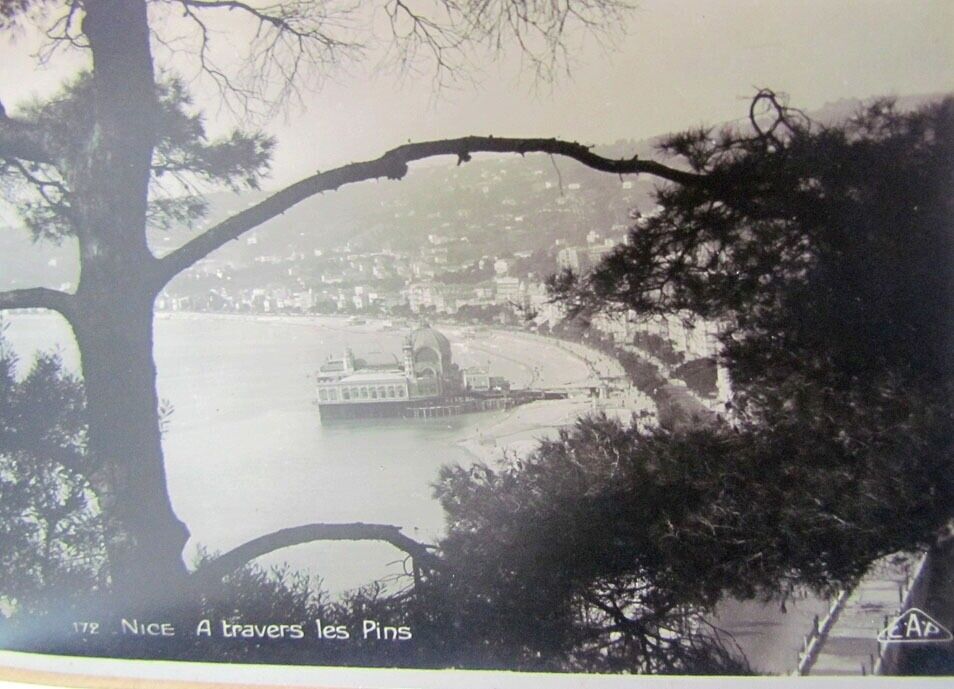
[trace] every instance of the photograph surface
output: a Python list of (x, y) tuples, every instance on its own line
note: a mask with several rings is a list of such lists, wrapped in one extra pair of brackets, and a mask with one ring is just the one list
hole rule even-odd
[(0, 651), (16, 654), (304, 666), (636, 675), (954, 675), (954, 347), (954, 58), (951, 2), (521, 0), (0, 0)]

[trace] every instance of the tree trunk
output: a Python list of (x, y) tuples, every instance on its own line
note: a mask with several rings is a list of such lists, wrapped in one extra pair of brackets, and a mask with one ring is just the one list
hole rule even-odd
[(83, 143), (68, 155), (67, 176), (71, 193), (71, 220), (78, 236), (82, 269), (71, 320), (80, 351), (87, 397), (91, 480), (99, 498), (105, 525), (113, 599), (118, 609), (131, 612), (165, 607), (181, 594), (187, 573), (180, 556), (189, 532), (172, 510), (167, 491), (159, 426), (155, 368), (152, 349), (153, 302), (161, 283), (154, 278), (157, 263), (146, 242), (146, 216), (155, 130), (156, 95), (145, 0), (86, 0), (83, 27), (93, 55), (93, 123)]
[(187, 572), (181, 558), (188, 531), (174, 513), (168, 495), (157, 410), (156, 371), (153, 359), (152, 316), (153, 296), (144, 290), (136, 293), (119, 293), (111, 289), (84, 304), (75, 320), (74, 329), (81, 354), (87, 401), (89, 437), (88, 448), (93, 467), (90, 478), (99, 499), (106, 530), (106, 542), (113, 592), (121, 606), (135, 610), (163, 609), (182, 594)]

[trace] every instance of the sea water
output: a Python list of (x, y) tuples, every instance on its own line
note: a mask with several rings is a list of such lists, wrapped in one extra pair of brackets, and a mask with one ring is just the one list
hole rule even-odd
[[(350, 347), (358, 357), (366, 353), (400, 354), (404, 331), (383, 329), (376, 323), (354, 326), (342, 319), (219, 316), (212, 314), (178, 314), (156, 318), (155, 345), (159, 397), (171, 412), (166, 420), (163, 441), (169, 492), (175, 511), (192, 533), (184, 558), (190, 565), (199, 546), (219, 553), (273, 530), (311, 523), (378, 523), (399, 525), (407, 536), (432, 544), (442, 533), (445, 515), (432, 493), (440, 466), (474, 461), (457, 442), (500, 416), (498, 411), (422, 421), (391, 419), (353, 421), (322, 425), (315, 402), (314, 375), (321, 361)], [(497, 332), (468, 337), (458, 328), (436, 326), (451, 338), (455, 363), (463, 367), (486, 366), (518, 387), (580, 383), (592, 375), (581, 360), (541, 339), (530, 349), (517, 336)], [(323, 586), (333, 595), (381, 579), (395, 580), (404, 573), (403, 553), (386, 544), (371, 542), (319, 542), (288, 548), (259, 559), (267, 568), (283, 563), (321, 578)], [(78, 372), (79, 357), (68, 325), (56, 315), (18, 314), (9, 317), (6, 338), (20, 357), (20, 374), (25, 373), (34, 352), (57, 348), (67, 368)]]
[[(358, 354), (376, 352), (399, 354), (403, 332), (382, 329), (376, 323), (350, 327), (344, 319), (242, 317), (207, 314), (178, 314), (156, 318), (155, 343), (159, 396), (172, 407), (163, 439), (170, 496), (175, 509), (192, 533), (184, 558), (190, 564), (198, 547), (222, 552), (270, 531), (314, 522), (343, 523), (358, 521), (399, 525), (412, 538), (432, 543), (444, 530), (443, 510), (433, 496), (432, 485), (441, 466), (474, 461), (457, 443), (494, 423), (501, 411), (425, 421), (373, 420), (321, 425), (315, 404), (314, 375), (320, 362), (350, 346)], [(454, 359), (460, 366), (489, 366), (495, 375), (507, 376), (515, 387), (573, 385), (592, 380), (592, 373), (581, 360), (544, 338), (497, 332), (468, 337), (462, 329), (437, 327), (451, 339)], [(732, 634), (755, 667), (764, 672), (788, 673), (814, 615), (825, 615), (828, 601), (809, 596), (789, 603), (787, 614), (780, 614), (778, 603), (727, 599), (720, 604), (712, 622)], [(267, 568), (283, 564), (321, 579), (323, 588), (333, 596), (382, 579), (392, 588), (405, 587), (404, 554), (385, 544), (369, 542), (319, 542), (283, 549), (256, 561)], [(7, 340), (20, 357), (18, 372), (25, 375), (35, 351), (58, 350), (67, 368), (78, 372), (79, 356), (68, 325), (57, 315), (5, 314)]]

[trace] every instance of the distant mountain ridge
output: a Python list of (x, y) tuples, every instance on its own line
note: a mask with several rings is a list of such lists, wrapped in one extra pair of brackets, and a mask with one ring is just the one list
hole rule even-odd
[[(579, 242), (589, 229), (607, 230), (630, 223), (630, 212), (650, 209), (656, 180), (646, 177), (622, 180), (572, 162), (535, 154), (524, 157), (477, 157), (465, 165), (430, 165), (413, 167), (404, 180), (368, 182), (310, 198), (216, 253), (215, 258), (236, 265), (250, 265), (258, 256), (312, 254), (348, 243), (357, 250), (411, 247), (427, 241), (428, 235), (464, 238), (486, 248), (488, 255), (542, 247), (560, 237)], [(0, 229), (0, 290), (36, 286), (67, 287), (78, 279), (75, 242), (66, 240), (59, 246), (44, 242), (34, 244), (23, 228)], [(209, 195), (210, 214), (198, 231), (183, 229), (166, 233), (150, 232), (150, 242), (158, 253), (168, 252), (202, 230), (265, 198), (270, 192), (259, 191), (239, 194), (215, 193)], [(605, 157), (659, 158), (656, 146), (666, 135), (640, 140), (621, 140), (594, 148)], [(808, 113), (812, 119), (826, 125), (845, 119), (871, 99), (840, 99)], [(948, 94), (923, 94), (897, 98), (901, 107), (909, 110)]]

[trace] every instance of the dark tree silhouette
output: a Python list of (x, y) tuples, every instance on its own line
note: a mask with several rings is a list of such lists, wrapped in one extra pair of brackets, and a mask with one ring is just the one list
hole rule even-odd
[(753, 117), (751, 131), (697, 131), (673, 136), (662, 150), (680, 157), (705, 182), (659, 188), (660, 211), (632, 228), (629, 244), (620, 246), (587, 275), (554, 275), (550, 290), (583, 322), (599, 311), (629, 311), (716, 318), (723, 323), (724, 360), (736, 390), (725, 419), (647, 431), (602, 417), (586, 418), (529, 454), (497, 466), (445, 467), (435, 488), (448, 516), (448, 536), (439, 544), (443, 565), (433, 578), (466, 624), (460, 631), (507, 666), (561, 661), (619, 670), (641, 667), (657, 672), (739, 671), (719, 639), (699, 621), (724, 597), (788, 596), (796, 585), (827, 592), (853, 584), (877, 558), (899, 550), (948, 547), (954, 492), (951, 330), (954, 152), (954, 98), (902, 113), (890, 101), (877, 101), (846, 122), (821, 129), (784, 105), (768, 90), (755, 100), (771, 105), (768, 121)]
[(477, 650), (496, 667), (658, 673), (741, 673), (748, 668), (733, 643), (705, 623), (703, 613), (725, 583), (720, 567), (725, 553), (734, 546), (704, 524), (713, 492), (701, 483), (719, 470), (715, 461), (699, 466), (697, 455), (712, 452), (714, 443), (707, 434), (690, 435), (677, 444), (663, 431), (643, 435), (604, 417), (584, 418), (552, 440), (545, 440), (526, 458), (512, 458), (501, 466), (444, 467), (435, 490), (447, 514), (448, 534), (440, 543), (442, 566), (424, 588), (433, 587), (461, 624), (448, 625), (442, 643)]
[(93, 492), (85, 476), (86, 469), (84, 397), (81, 382), (63, 372), (59, 359), (51, 353), (38, 356), (25, 376), (16, 377), (17, 360), (3, 337), (3, 325), (0, 321), (0, 565), (4, 573), (0, 587), (0, 598), (5, 608), (39, 616), (53, 609), (66, 609), (102, 583), (100, 574), (103, 558), (101, 525)]
[(732, 379), (733, 399), (727, 422), (707, 431), (712, 446), (684, 459), (699, 471), (705, 516), (696, 529), (711, 529), (716, 541), (684, 542), (679, 557), (719, 555), (722, 561), (697, 570), (719, 589), (744, 594), (762, 587), (779, 591), (795, 580), (823, 588), (852, 582), (878, 557), (899, 550), (931, 547), (948, 533), (954, 503), (952, 342), (954, 266), (954, 99), (948, 98), (906, 113), (879, 99), (842, 124), (822, 127), (783, 107), (773, 93), (763, 92), (758, 99), (773, 106), (769, 122), (753, 117), (751, 132), (701, 130), (674, 136), (661, 146), (707, 178), (706, 185), (668, 186), (658, 190), (659, 212), (639, 223), (631, 232), (631, 245), (620, 247), (587, 276), (561, 275), (551, 280), (551, 289), (577, 313), (632, 309), (644, 313), (680, 313), (716, 319), (725, 324), (723, 361)]

